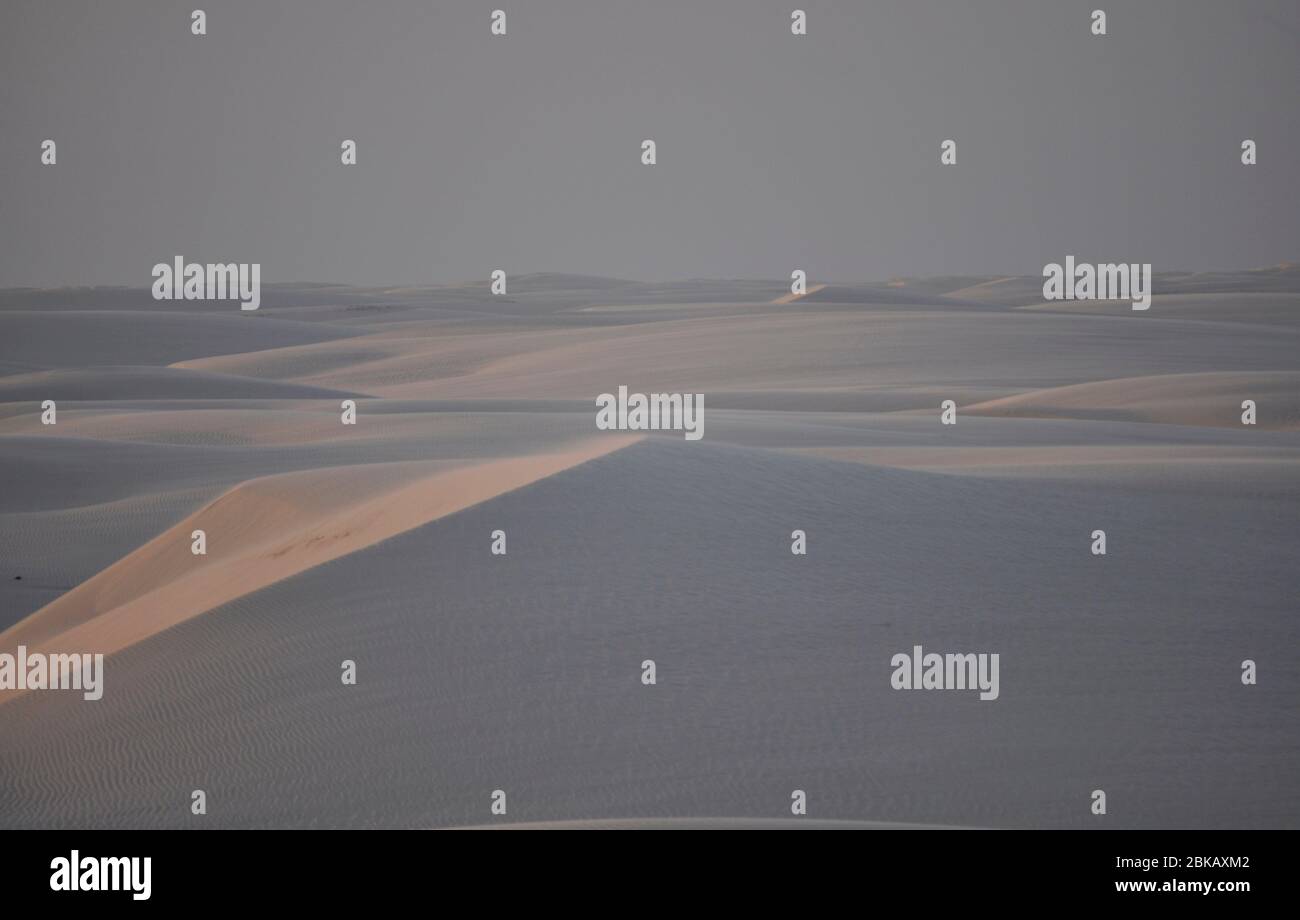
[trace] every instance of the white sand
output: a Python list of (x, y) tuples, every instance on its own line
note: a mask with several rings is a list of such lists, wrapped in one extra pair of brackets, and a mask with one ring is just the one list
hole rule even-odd
[[(142, 308), (131, 292), (0, 295), (0, 652), (15, 645), (108, 653), (103, 700), (51, 692), (11, 693), (0, 707), (0, 826), (786, 826), (790, 824), (1091, 827), (1087, 793), (1111, 790), (1110, 827), (1293, 827), (1300, 824), (1300, 764), (1296, 753), (1300, 580), (1299, 271), (1274, 269), (1225, 275), (1158, 275), (1152, 311), (1041, 304), (1041, 278), (970, 277), (829, 285), (785, 304), (781, 281), (644, 284), (549, 274), (511, 280), (510, 298), (492, 298), (481, 285), (436, 289), (277, 288), (256, 317)], [(1001, 653), (1004, 681), (998, 702), (889, 689), (889, 656), (914, 645)], [(593, 397), (622, 383), (638, 391), (705, 392), (706, 437), (597, 435)], [(338, 424), (341, 393), (361, 394), (356, 427)], [(41, 426), (38, 401), (57, 389), (59, 425)], [(809, 791), (808, 821), (788, 819), (793, 788)], [(190, 817), (188, 791), (208, 791), (209, 816)], [(1244, 657), (1260, 661), (1260, 686), (1240, 686)], [(509, 817), (492, 819), (488, 794), (508, 790)], [(808, 530), (810, 555), (789, 554), (791, 529)], [(1108, 530), (1109, 556), (1088, 553), (1093, 528)], [(1258, 401), (1259, 425), (1238, 424), (1243, 398)], [(191, 556), (189, 532), (207, 529), (209, 555)], [(958, 425), (938, 424), (942, 399), (959, 402)], [(509, 555), (490, 555), (490, 533), (508, 531)], [(358, 661), (358, 685), (340, 684), (341, 660)], [(658, 662), (658, 686), (639, 683), (644, 658)]]

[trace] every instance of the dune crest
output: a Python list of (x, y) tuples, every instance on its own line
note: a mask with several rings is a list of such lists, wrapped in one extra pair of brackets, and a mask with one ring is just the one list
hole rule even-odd
[[(30, 651), (73, 650), (112, 653), (227, 602), (324, 563), (621, 448), (639, 440), (634, 435), (586, 439), (567, 451), (481, 461), (374, 464), (282, 474), (251, 480), (236, 487), (0, 635), (0, 649), (26, 645)], [(191, 534), (196, 528), (207, 531), (207, 556), (191, 554)], [(0, 703), (19, 694), (0, 691)]]
[(800, 300), (823, 289), (827, 286), (825, 283), (810, 285), (803, 294), (790, 293), (771, 301), (771, 304), (778, 305), (783, 305), (792, 303)]
[(1111, 379), (1032, 391), (979, 403), (965, 408), (966, 414), (1011, 417), (1094, 419), (1108, 419), (1212, 427), (1240, 428), (1241, 400), (1252, 399), (1265, 408), (1258, 423), (1261, 428), (1287, 430), (1300, 426), (1300, 373), (1292, 371), (1194, 373)]

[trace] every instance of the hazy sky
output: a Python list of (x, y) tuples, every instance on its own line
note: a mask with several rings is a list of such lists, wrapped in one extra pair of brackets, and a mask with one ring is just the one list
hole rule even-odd
[[(582, 272), (648, 280), (699, 277), (784, 277), (800, 266), (814, 279), (870, 280), (905, 274), (1032, 273), (1070, 253), (1083, 260), (1152, 262), (1156, 270), (1246, 268), (1300, 258), (1300, 9), (1294, 0), (780, 0), (191, 0), (2, 0), (0, 21), (0, 285), (149, 284), (152, 265), (180, 254), (196, 261), (261, 262), (264, 280), (420, 284), (485, 279), (490, 270)], [(809, 35), (791, 36), (788, 16), (797, 3), (809, 13)], [(496, 6), (508, 11), (508, 35), (491, 37), (488, 17)], [(199, 5), (208, 12), (208, 35), (190, 35), (190, 11)], [(40, 165), (40, 143), (50, 137), (58, 143), (58, 166)], [(1092, 8), (1107, 9), (1109, 35), (1090, 35)], [(1240, 166), (1240, 141), (1258, 141), (1258, 166)], [(939, 166), (940, 142), (957, 140), (957, 166)], [(358, 141), (358, 166), (339, 164), (344, 138)], [(640, 142), (657, 141), (659, 165), (640, 165)]]

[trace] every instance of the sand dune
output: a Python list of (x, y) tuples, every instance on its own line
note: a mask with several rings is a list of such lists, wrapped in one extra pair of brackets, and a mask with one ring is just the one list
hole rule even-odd
[(981, 281), (971, 285), (958, 288), (947, 293), (947, 296), (957, 299), (967, 299), (997, 302), (998, 297), (1007, 293), (1010, 289), (1006, 285), (1020, 280), (1013, 276), (1008, 276)]
[(225, 354), (344, 338), (356, 333), (343, 327), (298, 322), (261, 315), (240, 315), (236, 312), (167, 312), (143, 310), (105, 311), (70, 310), (37, 312), (0, 309), (0, 358), (43, 368), (78, 368), (97, 365), (160, 365), (206, 355)]
[(792, 303), (800, 300), (808, 295), (816, 293), (827, 287), (826, 283), (809, 285), (804, 294), (800, 294), (790, 293), (777, 298), (771, 301), (772, 304), (781, 305)]
[[(378, 465), (287, 474), (244, 483), (1, 635), (0, 648), (25, 644), (35, 651), (49, 646), (87, 648), (112, 653), (229, 600), (427, 522), (631, 443), (635, 438), (613, 437), (592, 440), (567, 453), (498, 460), (463, 466), (419, 464)], [(201, 528), (209, 534), (208, 556), (198, 557), (190, 552), (192, 530)]]
[(0, 595), (0, 632), (46, 605), (171, 526), (224, 490), (221, 486), (200, 486), (182, 489), (154, 488), (127, 497), (64, 508), (0, 513), (0, 578), (6, 589)]
[(272, 399), (335, 398), (362, 395), (355, 392), (265, 380), (220, 373), (159, 367), (114, 367), (69, 368), (13, 375), (0, 378), (0, 402), (30, 401), (37, 404), (46, 399), (87, 401), (98, 400), (125, 400), (159, 398), (178, 399)]
[[(450, 826), (490, 824), (490, 790), (508, 790), (511, 823), (713, 816), (767, 822), (789, 815), (790, 789), (809, 791), (809, 819), (982, 826), (1095, 826), (1086, 795), (1100, 784), (1126, 793), (1107, 826), (1288, 826), (1297, 820), (1293, 745), (1287, 736), (1300, 676), (1266, 649), (1293, 647), (1298, 533), (1276, 498), (1253, 498), (1248, 483), (1228, 482), (1191, 500), (1158, 492), (1116, 496), (1077, 485), (930, 475), (729, 446), (650, 438), (276, 582), (126, 648), (109, 658), (101, 702), (33, 692), (0, 706), (0, 821), (10, 826)], [(1005, 664), (999, 701), (890, 690), (889, 656), (919, 641), (944, 649), (999, 650)], [(1226, 691), (1243, 656), (1251, 651), (1275, 665), (1256, 694)], [(1113, 543), (1105, 560), (1087, 554), (1088, 532), (1103, 520)], [(485, 536), (498, 525), (510, 532), (510, 555), (491, 557)], [(808, 526), (810, 555), (789, 554), (790, 529)], [(209, 815), (189, 815), (187, 790), (208, 790)], [(358, 685), (340, 685), (339, 661), (358, 661)], [(657, 660), (658, 685), (640, 684), (640, 662)]]
[[(1245, 317), (1253, 312), (1266, 310), (1279, 323), (1294, 325), (1297, 321), (1293, 310), (1273, 309), (1271, 305), (1295, 304), (1295, 297), (1300, 294), (1300, 265), (1287, 264), (1273, 267), (1239, 272), (1206, 272), (1202, 273), (1157, 271), (1153, 275), (1154, 301), (1148, 316), (1161, 317), (1171, 310), (1190, 316), (1203, 311), (1225, 321), (1240, 309)], [(942, 284), (942, 279), (921, 279), (917, 287), (958, 299), (983, 302), (1013, 308), (1048, 311), (1120, 314), (1133, 311), (1128, 301), (1082, 301), (1044, 302), (1042, 293), (1044, 280), (1041, 275), (964, 279), (956, 284)], [(1245, 319), (1241, 321), (1266, 321), (1270, 320)]]
[[(360, 430), (340, 425), (340, 408), (336, 397), (293, 403), (278, 402), (256, 406), (244, 403), (235, 407), (192, 400), (179, 407), (174, 401), (161, 407), (119, 402), (108, 405), (71, 403), (59, 409), (58, 436), (109, 441), (129, 441), (181, 445), (303, 445), (328, 441), (354, 443), (361, 441), (399, 442), (427, 439), (435, 426), (431, 414), (371, 412), (371, 403), (364, 399), (358, 401), (365, 423)], [(0, 419), (0, 435), (45, 434), (37, 411)]]
[[(1264, 327), (1240, 332), (1229, 349), (1214, 324), (1134, 321), (1132, 317), (1042, 315), (1030, 323), (1013, 311), (814, 309), (805, 298), (798, 312), (787, 310), (542, 331), (441, 334), (436, 324), (336, 343), (184, 362), (185, 367), (365, 392), (388, 398), (502, 398), (515, 397), (589, 399), (619, 382), (650, 391), (844, 391), (883, 387), (999, 386), (1018, 378), (1039, 387), (1089, 382), (1103, 366), (1111, 377), (1206, 371), (1251, 371), (1261, 367), (1289, 367), (1297, 344)], [(362, 356), (349, 364), (342, 352)]]
[(913, 308), (972, 309), (1001, 308), (976, 301), (963, 301), (950, 294), (940, 294), (922, 287), (908, 286), (904, 281), (885, 284), (823, 285), (816, 291), (810, 291), (802, 300), (807, 303), (868, 306), (875, 308), (890, 308), (909, 307)]
[(953, 475), (985, 477), (1014, 481), (1051, 481), (1066, 483), (1095, 492), (1179, 495), (1190, 501), (1211, 492), (1222, 491), (1226, 482), (1240, 484), (1234, 491), (1251, 497), (1291, 503), (1300, 495), (1300, 446), (1276, 447), (1172, 444), (1032, 447), (1021, 445), (1006, 447), (843, 447), (801, 448), (798, 452), (843, 461)]
[(964, 414), (1016, 417), (1117, 419), (1176, 424), (1242, 428), (1242, 401), (1256, 401), (1258, 428), (1287, 430), (1300, 427), (1300, 371), (1182, 374), (1107, 380), (1017, 394), (965, 407)]
[[(0, 707), (0, 827), (491, 826), (489, 790), (510, 791), (508, 826), (1095, 826), (1086, 793), (1100, 786), (1114, 792), (1107, 826), (1295, 826), (1300, 820), (1294, 712), (1300, 677), (1284, 653), (1296, 647), (1300, 495), (1298, 271), (1282, 268), (1251, 273), (1157, 273), (1153, 310), (1041, 307), (1041, 278), (985, 275), (836, 283), (786, 304), (784, 280), (642, 283), (564, 275), (512, 276), (509, 297), (493, 297), (482, 283), (436, 287), (267, 286), (257, 317), (201, 303), (181, 313), (132, 290), (0, 291), (0, 648), (108, 651), (103, 699), (58, 692), (11, 695)], [(900, 693), (889, 686), (889, 656), (918, 642), (934, 649), (1000, 652), (1004, 687), (995, 704), (959, 694)], [(593, 397), (624, 384), (637, 391), (704, 393), (705, 439), (661, 431), (637, 440), (594, 432)], [(59, 425), (42, 427), (33, 404), (58, 385)], [(359, 394), (356, 426), (339, 424), (340, 393)], [(807, 820), (787, 818), (794, 788), (809, 791)], [(210, 814), (190, 815), (187, 790), (207, 789)], [(1260, 662), (1259, 686), (1240, 685), (1244, 658)], [(493, 529), (509, 531), (509, 556), (489, 553)], [(1259, 425), (1239, 425), (1244, 398), (1257, 400)], [(208, 556), (189, 553), (193, 529), (208, 531)], [(1095, 527), (1108, 531), (1108, 556), (1088, 551)], [(959, 403), (958, 424), (938, 423), (943, 399)], [(358, 684), (340, 684), (341, 660), (358, 661)], [(789, 552), (793, 529), (807, 531), (808, 555)], [(658, 662), (658, 684), (640, 683), (645, 659)]]
[[(1205, 293), (1156, 294), (1152, 299), (1152, 306), (1142, 315), (1157, 320), (1175, 319), (1225, 323), (1243, 323), (1294, 328), (1300, 325), (1300, 293), (1283, 292), (1273, 293), (1240, 293), (1227, 298), (1223, 294)], [(1020, 309), (1031, 312), (1049, 312), (1091, 315), (1124, 316), (1132, 313), (1131, 301), (1096, 301), (1044, 302), (1040, 300), (1022, 305)]]

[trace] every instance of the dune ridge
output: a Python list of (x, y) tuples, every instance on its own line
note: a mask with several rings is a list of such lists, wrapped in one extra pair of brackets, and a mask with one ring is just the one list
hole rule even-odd
[[(636, 436), (613, 436), (584, 440), (568, 451), (475, 462), (373, 464), (275, 475), (244, 482), (0, 635), (0, 648), (25, 644), (31, 651), (85, 649), (110, 654), (229, 601), (316, 566), (633, 443)], [(191, 532), (197, 528), (208, 532), (208, 556), (199, 558), (191, 553)], [(0, 704), (18, 693), (0, 692)]]
[(1257, 419), (1258, 428), (1288, 430), (1300, 427), (1300, 371), (1243, 372), (1193, 373), (1111, 379), (1032, 391), (978, 403), (962, 410), (967, 414), (989, 416), (1142, 421), (1156, 423), (1241, 428), (1241, 402), (1250, 398), (1266, 408)]
[(796, 302), (827, 287), (825, 283), (810, 285), (803, 294), (790, 293), (772, 300), (771, 303), (775, 305), (784, 305)]

